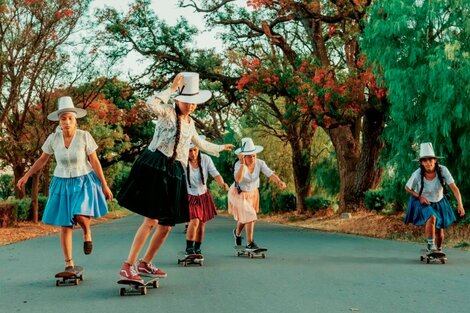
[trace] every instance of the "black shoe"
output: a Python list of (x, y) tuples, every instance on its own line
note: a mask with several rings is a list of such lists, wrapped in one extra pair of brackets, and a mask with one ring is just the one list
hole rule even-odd
[(188, 248), (186, 248), (185, 255), (187, 256), (195, 254), (194, 248), (192, 247)]
[(233, 235), (235, 239), (235, 245), (237, 246), (241, 246), (242, 244), (242, 238), (241, 236), (237, 236), (236, 233), (236, 229), (233, 230)]
[(194, 254), (202, 254), (202, 253), (201, 249), (195, 249), (194, 252)]
[(253, 250), (259, 249), (259, 247), (253, 242), (252, 242), (246, 246), (246, 249)]

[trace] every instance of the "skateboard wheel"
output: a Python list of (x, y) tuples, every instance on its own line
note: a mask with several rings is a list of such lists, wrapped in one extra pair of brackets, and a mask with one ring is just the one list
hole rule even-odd
[(74, 285), (78, 285), (79, 284), (79, 280), (76, 278), (75, 280), (74, 278), (74, 282), (73, 280)]
[(79, 277), (80, 281), (83, 281), (83, 275), (80, 275)]
[(427, 257), (426, 263), (429, 264), (430, 263), (430, 259), (428, 258)]
[(158, 285), (158, 281), (154, 281), (152, 284), (153, 288), (158, 288), (159, 286)]
[(248, 254), (251, 259), (252, 257), (253, 259), (254, 255), (250, 253)]
[(263, 252), (262, 257), (263, 258), (265, 258), (265, 254)]
[(424, 261), (424, 257), (422, 256), (420, 256), (420, 260), (423, 261)]
[(445, 258), (444, 260), (443, 258), (441, 261), (442, 264), (445, 264), (446, 262)]
[(58, 280), (56, 280), (56, 286), (59, 286), (60, 285), (60, 281)]
[(141, 287), (140, 290), (141, 295), (146, 295), (147, 293), (147, 288), (145, 287)]
[(126, 289), (124, 288), (120, 288), (120, 296), (125, 296), (126, 294)]

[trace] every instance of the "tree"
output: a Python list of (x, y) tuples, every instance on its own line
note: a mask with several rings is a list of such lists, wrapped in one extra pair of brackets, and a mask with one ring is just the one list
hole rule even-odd
[[(45, 1), (29, 0), (25, 1), (9, 0), (1, 0), (0, 5), (0, 107), (0, 158), (12, 166), (16, 182), (24, 172), (25, 166), (25, 159), (30, 160), (36, 154), (28, 154), (31, 149), (22, 149), (29, 145), (39, 145), (42, 138), (38, 136), (28, 143), (24, 141), (24, 131), (31, 127), (35, 128), (39, 125), (27, 126), (28, 115), (32, 106), (42, 102), (40, 109), (46, 112), (47, 108), (45, 98), (40, 99), (52, 90), (44, 90), (45, 82), (49, 82), (50, 74), (54, 68), (53, 64), (58, 64), (62, 62), (59, 47), (65, 43), (72, 33), (76, 26), (78, 21), (88, 8), (89, 0), (83, 1), (66, 0), (58, 1)], [(23, 196), (17, 189), (16, 196)], [(38, 118), (37, 122), (44, 121)]]
[(200, 5), (194, 1), (181, 0), (180, 5), (194, 7), (197, 12), (205, 12), (209, 26), (224, 26), (228, 30), (221, 36), (232, 50), (245, 57), (238, 86), (239, 90), (246, 90), (258, 106), (262, 106), (278, 120), (284, 133), (277, 135), (290, 144), (293, 154), (292, 159), (299, 209), (303, 210), (303, 198), (310, 193), (309, 178), (312, 140), (316, 127), (325, 128), (335, 148), (340, 178), (340, 211), (350, 211), (364, 206), (364, 192), (377, 186), (383, 173), (376, 165), (383, 144), (380, 139), (389, 105), (386, 97), (385, 90), (376, 84), (374, 75), (364, 66), (365, 58), (358, 47), (358, 40), (363, 31), (363, 26), (370, 0), (338, 1), (315, 0), (311, 1), (286, 0), (282, 1), (262, 0), (247, 1), (253, 12), (235, 6), (232, 0), (216, 1), (206, 1)]
[(193, 36), (197, 33), (197, 29), (190, 26), (185, 19), (179, 19), (175, 26), (170, 26), (156, 16), (150, 7), (150, 0), (137, 0), (130, 4), (128, 12), (122, 13), (112, 8), (106, 8), (97, 12), (98, 20), (104, 28), (97, 33), (96, 49), (103, 52), (112, 60), (118, 60), (128, 55), (131, 51), (136, 52), (150, 63), (141, 74), (129, 79), (132, 83), (132, 87), (142, 96), (147, 96), (152, 93), (166, 88), (173, 79), (176, 74), (182, 71), (193, 71), (198, 72), (203, 80), (202, 87), (213, 91), (214, 96), (210, 101), (199, 106), (194, 118), (198, 129), (210, 138), (221, 138), (226, 128), (229, 117), (233, 116), (236, 110), (233, 104), (238, 99), (235, 84), (238, 77), (232, 77), (224, 72), (223, 59), (212, 50), (202, 50), (189, 48)]
[[(389, 98), (392, 104), (385, 134), (387, 143), (386, 156), (387, 164), (394, 182), (391, 189), (403, 191), (403, 187), (412, 171), (419, 165), (409, 161), (416, 158), (420, 142), (433, 142), (437, 153), (446, 157), (443, 162), (450, 168), (462, 191), (470, 187), (467, 178), (470, 171), (470, 166), (467, 161), (470, 151), (470, 116), (467, 111), (470, 106), (469, 92), (470, 60), (470, 3), (465, 1), (448, 0), (410, 1), (375, 1), (370, 10), (370, 20), (366, 27), (361, 45), (366, 52), (377, 73), (383, 77), (383, 83), (389, 91)], [(392, 194), (398, 196), (396, 192)]]

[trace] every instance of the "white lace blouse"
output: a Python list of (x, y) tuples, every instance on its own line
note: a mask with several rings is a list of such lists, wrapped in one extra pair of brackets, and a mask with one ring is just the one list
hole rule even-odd
[[(148, 149), (154, 152), (157, 149), (168, 157), (172, 157), (175, 140), (176, 130), (176, 112), (173, 104), (168, 104), (171, 92), (170, 88), (154, 96), (150, 97), (146, 102), (148, 109), (158, 118), (155, 122), (155, 129), (153, 138)], [(185, 167), (188, 161), (189, 149), (190, 141), (194, 144), (201, 150), (218, 157), (220, 151), (224, 150), (225, 145), (217, 145), (204, 140), (199, 137), (194, 125), (194, 121), (190, 118), (189, 122), (181, 120), (180, 140), (176, 152), (176, 160), (180, 161)]]
[[(259, 186), (259, 181), (260, 173), (263, 173), (267, 177), (274, 175), (274, 171), (268, 167), (264, 160), (256, 159), (254, 169), (251, 174), (246, 166), (247, 165), (243, 165), (245, 168), (243, 177), (239, 184), (241, 190), (246, 191), (251, 191), (256, 190)], [(239, 161), (236, 161), (234, 168), (234, 178), (239, 169), (241, 165)]]
[(88, 159), (88, 155), (94, 152), (98, 147), (95, 141), (89, 132), (80, 129), (76, 129), (75, 134), (68, 148), (65, 147), (62, 130), (59, 130), (49, 135), (42, 147), (43, 152), (50, 155), (54, 155), (57, 164), (54, 170), (54, 176), (64, 178), (69, 178), (82, 176), (90, 173), (93, 169)]

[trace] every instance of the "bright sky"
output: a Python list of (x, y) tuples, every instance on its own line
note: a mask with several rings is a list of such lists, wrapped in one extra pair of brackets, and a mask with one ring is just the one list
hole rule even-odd
[[(216, 38), (216, 32), (204, 31), (205, 27), (204, 20), (204, 15), (193, 11), (195, 10), (191, 8), (181, 8), (177, 6), (177, 0), (152, 0), (152, 7), (158, 16), (169, 24), (174, 25), (179, 16), (183, 16), (188, 20), (190, 24), (195, 26), (199, 29), (200, 33), (195, 42), (196, 45), (201, 48), (211, 48), (222, 49), (222, 42)], [(129, 0), (115, 0), (111, 1), (107, 0), (93, 0), (92, 8), (103, 8), (104, 6), (113, 7), (121, 11), (127, 11)], [(246, 0), (236, 0), (236, 3), (241, 6), (246, 6)]]

